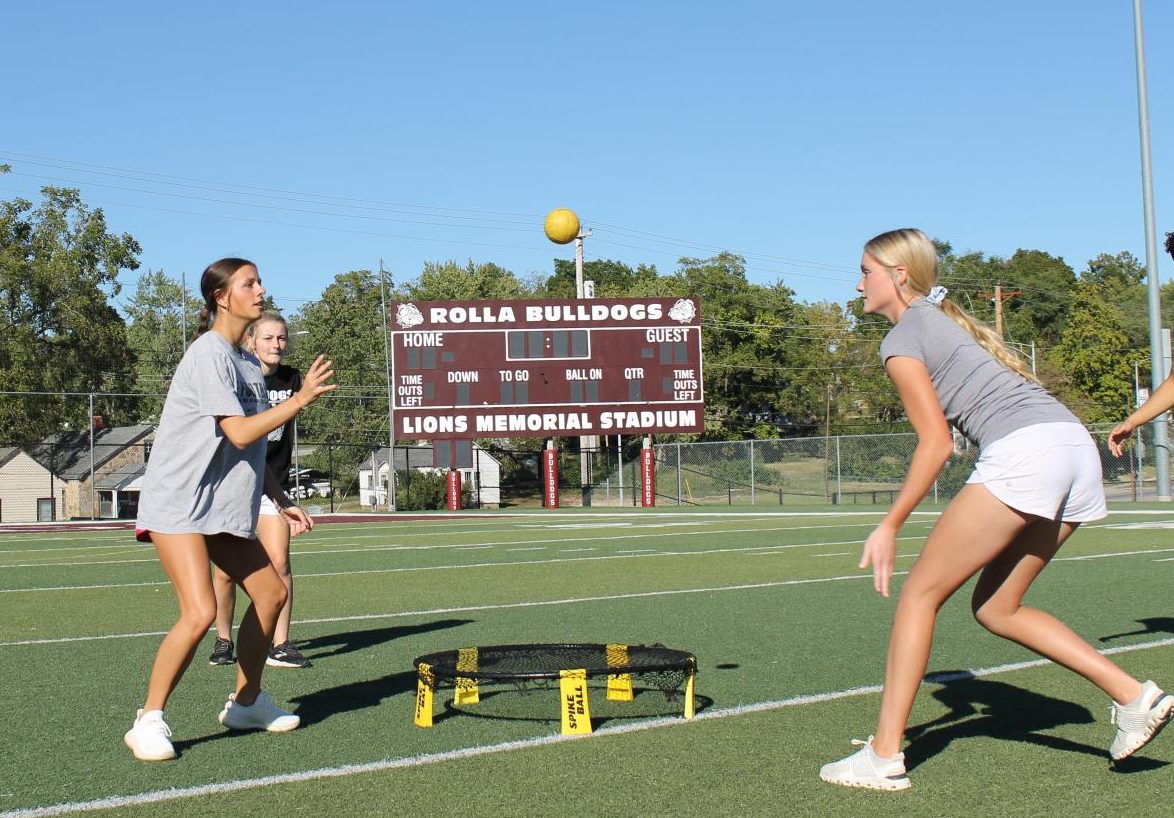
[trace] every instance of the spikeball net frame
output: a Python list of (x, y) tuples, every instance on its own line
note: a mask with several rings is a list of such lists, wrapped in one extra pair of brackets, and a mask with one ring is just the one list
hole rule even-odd
[(658, 689), (672, 701), (684, 687), (684, 719), (692, 719), (695, 714), (695, 679), (698, 663), (694, 654), (658, 645), (590, 644), (523, 644), (474, 647), (442, 651), (417, 657), (414, 661), (418, 676), (414, 724), (421, 727), (433, 726), (433, 698), (438, 687), (446, 686), (454, 689), (454, 705), (471, 705), (480, 702), (480, 683), (513, 683), (521, 690), (528, 684), (558, 681), (562, 734), (592, 732), (587, 679), (607, 677), (607, 699), (630, 702), (635, 696), (634, 677), (645, 686)]

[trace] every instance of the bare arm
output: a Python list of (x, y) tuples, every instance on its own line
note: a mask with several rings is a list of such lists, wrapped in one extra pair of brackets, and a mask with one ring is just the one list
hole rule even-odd
[(926, 367), (917, 359), (896, 355), (886, 361), (886, 371), (896, 387), (904, 405), (906, 413), (918, 436), (918, 441), (908, 472), (901, 488), (885, 518), (864, 544), (860, 568), (873, 567), (875, 589), (887, 598), (894, 566), (897, 534), (908, 517), (929, 492), (934, 482), (953, 450), (953, 443), (949, 428)]
[(1108, 437), (1109, 448), (1115, 456), (1119, 457), (1123, 455), (1125, 441), (1129, 439), (1135, 429), (1154, 419), (1174, 406), (1174, 372), (1150, 395), (1150, 397), (1124, 421), (1111, 430)]
[(291, 537), (295, 537), (313, 528), (314, 523), (312, 517), (303, 509), (293, 503), (284, 490), (281, 483), (266, 464), (265, 471), (264, 491), (278, 508), (281, 515), (289, 523)]
[(250, 416), (227, 416), (219, 419), (221, 429), (232, 444), (239, 449), (246, 448), (288, 422), (303, 408), (314, 402), (319, 396), (337, 388), (336, 384), (325, 383), (333, 376), (332, 363), (319, 355), (304, 375), (302, 388), (287, 400), (263, 412)]

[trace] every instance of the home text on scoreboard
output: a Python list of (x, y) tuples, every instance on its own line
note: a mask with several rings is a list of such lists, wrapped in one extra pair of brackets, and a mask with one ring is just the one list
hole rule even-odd
[(399, 302), (392, 305), (391, 366), (395, 437), (402, 439), (595, 435), (599, 434), (698, 433), (704, 429), (699, 299), (658, 297), (590, 300), (534, 299), (464, 302)]

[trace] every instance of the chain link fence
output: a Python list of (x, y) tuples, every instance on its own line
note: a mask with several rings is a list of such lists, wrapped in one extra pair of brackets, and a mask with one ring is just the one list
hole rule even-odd
[[(40, 440), (8, 439), (0, 429), (0, 522), (61, 521), (75, 519), (133, 519), (156, 426), (149, 420), (140, 422), (142, 395), (0, 393), (0, 416), (17, 417), (24, 411), (50, 412), (66, 430)], [(890, 502), (900, 487), (916, 446), (915, 434), (827, 436), (788, 439), (654, 444), (656, 505), (724, 505), (881, 504)], [(444, 479), (453, 461), (444, 441), (434, 445), (398, 445), (390, 457), (385, 430), (354, 430), (348, 440), (323, 440), (299, 434), (289, 479), (290, 495), (313, 513), (444, 508)], [(463, 484), (463, 508), (542, 506), (544, 501), (540, 462), (540, 441), (480, 441), (459, 465)], [(632, 437), (627, 448), (605, 446), (581, 456), (570, 439), (559, 440), (560, 505), (617, 507), (641, 505), (641, 468)], [(1106, 492), (1110, 500), (1156, 500), (1153, 429), (1147, 425), (1122, 459), (1111, 456), (1104, 441), (1110, 427), (1091, 429), (1100, 449)], [(971, 471), (978, 450), (956, 434), (954, 455), (936, 480), (928, 501), (945, 503), (959, 491)], [(388, 486), (389, 462), (394, 464), (395, 486)], [(589, 487), (581, 486), (581, 474), (588, 474)]]
[[(839, 436), (777, 440), (655, 444), (657, 504), (685, 505), (883, 504), (891, 502), (901, 486), (918, 442), (915, 433)], [(1111, 426), (1090, 428), (1100, 453), (1106, 494), (1109, 500), (1156, 500), (1155, 467), (1152, 426), (1145, 426), (1122, 458), (1113, 457), (1105, 441)], [(946, 503), (961, 489), (971, 472), (979, 450), (956, 432), (954, 453), (935, 482), (927, 501)], [(638, 479), (636, 460), (625, 465), (624, 473)]]

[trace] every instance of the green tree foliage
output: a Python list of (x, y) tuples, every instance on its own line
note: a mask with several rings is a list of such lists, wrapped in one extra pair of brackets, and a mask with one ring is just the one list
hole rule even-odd
[[(636, 297), (655, 295), (659, 280), (656, 266), (641, 264), (635, 269), (621, 262), (610, 260), (591, 260), (584, 263), (583, 280), (594, 282), (596, 297), (603, 298)], [(574, 298), (576, 294), (576, 276), (574, 260), (556, 259), (554, 273), (543, 284), (539, 295), (551, 298)]]
[(1072, 294), (1076, 279), (1074, 271), (1062, 259), (1038, 250), (1018, 250), (1006, 264), (1006, 274), (1001, 283), (1005, 290), (1018, 290), (1021, 294), (1009, 298), (1003, 305), (1004, 337), (1012, 341), (1025, 344), (1033, 342), (1048, 348), (1058, 342), (1064, 330), (1072, 301)]
[[(125, 322), (108, 301), (119, 293), (118, 272), (138, 268), (139, 245), (129, 234), (115, 235), (108, 231), (103, 211), (86, 207), (76, 190), (45, 186), (39, 205), (21, 198), (0, 202), (0, 391), (51, 392), (129, 392), (133, 383), (134, 356), (127, 345)], [(48, 396), (33, 396), (0, 401), (0, 426), (6, 439), (17, 441), (38, 440), (55, 431), (88, 426), (88, 402)], [(125, 421), (126, 408), (100, 398), (94, 409), (114, 422)]]
[(1065, 377), (1063, 383), (1057, 390), (1059, 396), (1086, 424), (1118, 420), (1128, 413), (1131, 403), (1133, 384), (1133, 363), (1138, 357), (1136, 350), (1131, 350), (1121, 310), (1106, 300), (1103, 287), (1099, 284), (1081, 281), (1073, 290), (1072, 309), (1059, 342), (1050, 352), (1054, 367)]
[(792, 406), (780, 399), (801, 363), (789, 358), (787, 338), (796, 323), (797, 313), (792, 291), (779, 282), (772, 285), (751, 284), (746, 277), (744, 259), (728, 252), (706, 259), (682, 258), (672, 279), (662, 284), (662, 295), (695, 295), (701, 300), (702, 334), (706, 404), (706, 437), (710, 439), (738, 439), (752, 435), (765, 424), (782, 432), (791, 427), (811, 424), (819, 413), (812, 413), (810, 400)]
[(400, 287), (395, 294), (395, 300), (426, 301), (451, 301), (501, 299), (516, 299), (532, 296), (534, 284), (518, 280), (512, 272), (492, 263), (476, 263), (470, 259), (464, 267), (453, 261), (443, 263), (427, 262), (419, 278)]
[(143, 396), (139, 405), (140, 421), (153, 423), (157, 422), (170, 379), (195, 331), (201, 300), (190, 293), (184, 293), (180, 282), (167, 276), (162, 270), (147, 270), (138, 279), (134, 296), (124, 309), (128, 320), (127, 341), (136, 358), (135, 373), (135, 390)]
[[(288, 362), (304, 371), (317, 354), (324, 354), (333, 362), (338, 389), (317, 401), (298, 417), (299, 438), (319, 444), (346, 444), (333, 446), (333, 467), (343, 473), (353, 473), (374, 446), (388, 446), (388, 413), (385, 344), (381, 283), (377, 274), (366, 269), (340, 274), (327, 286), (319, 300), (306, 304), (298, 315), (291, 317), (291, 328), (295, 335)], [(324, 471), (328, 469), (326, 446), (320, 446), (302, 465)]]
[(873, 426), (879, 426), (878, 431), (892, 431), (892, 426), (903, 419), (904, 408), (894, 387), (885, 372), (879, 354), (880, 342), (892, 326), (881, 316), (863, 314), (861, 300), (855, 299), (849, 303), (846, 313), (851, 328), (837, 350), (837, 367), (843, 382), (836, 394), (832, 412), (839, 410), (842, 414), (833, 414), (832, 427), (839, 430), (849, 423), (853, 429), (867, 431)]

